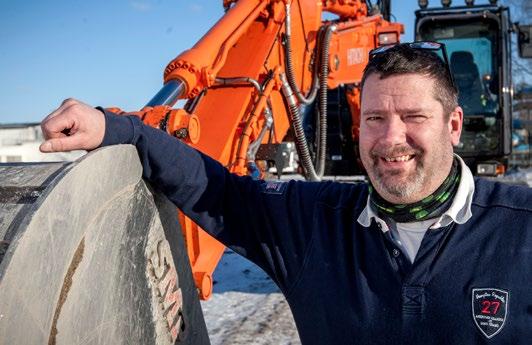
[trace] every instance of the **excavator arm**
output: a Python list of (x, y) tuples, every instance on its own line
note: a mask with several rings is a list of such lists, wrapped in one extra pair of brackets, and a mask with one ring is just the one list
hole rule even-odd
[[(400, 24), (387, 22), (378, 12), (370, 16), (366, 2), (356, 0), (224, 0), (225, 15), (190, 49), (183, 52), (168, 64), (164, 72), (164, 86), (137, 115), (147, 124), (165, 131), (221, 162), (232, 172), (242, 175), (248, 174), (258, 178), (264, 177), (264, 165), (257, 164), (257, 152), (262, 144), (276, 145), (285, 141), (288, 132), (292, 131), (300, 162), (306, 178), (319, 181), (324, 172), (327, 112), (327, 89), (332, 89), (344, 84), (354, 84), (347, 96), (354, 126), (352, 132), (356, 141), (359, 121), (359, 83), (371, 49), (379, 45), (397, 42), (404, 27)], [(212, 292), (212, 274), (224, 250), (224, 246), (208, 235), (189, 219), (180, 213), (180, 222), (183, 231), (195, 282), (203, 299), (209, 298)], [(319, 123), (316, 159), (312, 158), (304, 133), (300, 111), (302, 105), (306, 105), (318, 102)], [(335, 20), (322, 20), (322, 12), (329, 12), (338, 16)], [(183, 109), (172, 108), (179, 99), (188, 99)], [(111, 109), (120, 114), (120, 109)]]

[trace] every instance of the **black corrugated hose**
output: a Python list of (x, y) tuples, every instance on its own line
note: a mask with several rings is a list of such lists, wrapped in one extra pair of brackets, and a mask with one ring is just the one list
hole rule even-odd
[(319, 85), (319, 117), (318, 136), (317, 155), (316, 153), (317, 161), (316, 170), (319, 177), (323, 176), (325, 169), (326, 150), (327, 142), (327, 82), (329, 70), (329, 53), (330, 41), (332, 34), (336, 29), (336, 25), (329, 25), (325, 31), (323, 42), (323, 46), (321, 50)]
[(319, 181), (320, 177), (316, 174), (303, 128), (302, 120), (300, 115), (299, 106), (296, 100), (296, 98), (289, 84), (285, 75), (281, 73), (280, 76), (282, 83), (282, 92), (287, 102), (290, 116), (291, 124), (294, 131), (296, 147), (300, 162), (303, 167), (305, 178), (312, 181)]
[[(288, 82), (294, 94), (298, 100), (300, 104), (309, 104), (314, 101), (316, 96), (319, 83), (317, 77), (316, 68), (314, 68), (313, 75), (313, 80), (311, 88), (309, 95), (305, 97), (300, 90), (297, 84), (295, 76), (292, 57), (291, 40), (291, 22), (290, 5), (288, 2), (285, 6), (286, 15), (285, 16), (285, 39), (284, 43), (285, 53), (285, 61), (286, 65), (285, 69)], [(318, 47), (318, 43), (316, 46)]]

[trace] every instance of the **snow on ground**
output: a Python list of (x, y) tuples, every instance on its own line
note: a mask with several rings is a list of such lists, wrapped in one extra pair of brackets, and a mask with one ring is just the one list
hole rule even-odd
[(232, 251), (227, 250), (214, 273), (214, 288), (212, 298), (208, 301), (202, 301), (201, 303), (210, 338), (212, 345), (252, 344), (265, 345), (269, 344), (276, 345), (301, 344), (296, 330), (291, 312), (285, 299), (271, 279), (260, 269), (255, 265)]
[(520, 184), (524, 185), (526, 184), (530, 187), (532, 187), (532, 167), (528, 167), (530, 168), (518, 168), (514, 169), (508, 173), (502, 178), (502, 182), (510, 183), (515, 184)]

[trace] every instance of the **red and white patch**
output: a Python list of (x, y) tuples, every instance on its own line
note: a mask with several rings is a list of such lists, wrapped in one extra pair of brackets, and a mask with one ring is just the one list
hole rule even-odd
[(472, 288), (472, 305), (473, 319), (475, 324), (484, 336), (489, 339), (493, 337), (503, 329), (508, 312), (508, 303), (509, 295), (508, 291), (492, 288)]

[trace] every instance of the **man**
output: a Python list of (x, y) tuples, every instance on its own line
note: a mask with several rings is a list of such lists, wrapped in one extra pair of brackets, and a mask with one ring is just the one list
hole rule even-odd
[[(422, 45), (404, 44), (373, 53), (363, 78), (360, 142), (361, 157), (372, 185), (304, 182), (266, 182), (233, 175), (217, 162), (157, 130), (143, 125), (138, 118), (101, 112), (74, 100), (68, 100), (44, 120), (42, 126), (47, 139), (41, 146), (42, 151), (93, 149), (101, 145), (128, 143), (136, 145), (144, 170), (144, 177), (164, 193), (186, 214), (223, 243), (263, 268), (278, 285), (289, 303), (303, 344), (526, 344), (532, 339), (532, 208), (531, 190), (474, 179), (460, 158), (453, 155), (452, 146), (458, 144), (462, 123), (462, 109), (456, 104), (457, 94), (445, 63)], [(70, 137), (61, 133), (70, 128)]]

